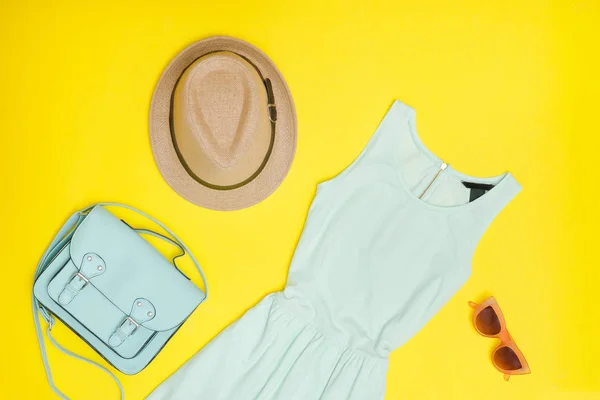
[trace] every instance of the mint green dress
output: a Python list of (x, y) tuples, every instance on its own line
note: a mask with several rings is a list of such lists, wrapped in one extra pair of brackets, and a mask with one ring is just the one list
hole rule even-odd
[[(463, 284), (471, 273), (471, 262), (477, 243), (492, 220), (519, 191), (520, 186), (510, 173), (490, 178), (478, 178), (460, 173), (426, 149), (417, 135), (414, 109), (396, 101), (359, 157), (337, 177), (319, 185), (289, 271), (288, 282), (283, 292), (270, 294), (224, 331), (157, 388), (148, 398), (153, 400), (172, 399), (248, 400), (256, 399), (308, 400), (312, 399), (343, 400), (371, 400), (384, 398), (390, 353), (411, 338), (429, 321)], [(469, 189), (463, 182), (478, 184), (487, 189)]]

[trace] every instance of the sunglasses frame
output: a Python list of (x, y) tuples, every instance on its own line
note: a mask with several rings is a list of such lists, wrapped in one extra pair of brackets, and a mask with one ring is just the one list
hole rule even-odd
[[(503, 314), (495, 298), (493, 296), (486, 299), (482, 304), (477, 304), (473, 302), (469, 302), (469, 306), (474, 309), (472, 321), (477, 332), (482, 336), (489, 338), (495, 338), (500, 340), (500, 344), (495, 348), (491, 355), (492, 363), (497, 370), (504, 374), (504, 378), (507, 382), (511, 375), (519, 375), (530, 374), (531, 372), (530, 368), (523, 354), (517, 346), (514, 340), (509, 333), (506, 327), (506, 322)], [(483, 333), (477, 326), (477, 318), (482, 311), (488, 307), (491, 307), (495, 313), (499, 320), (500, 325), (500, 329), (499, 333), (491, 335)], [(517, 356), (521, 364), (521, 368), (517, 370), (507, 370), (498, 366), (495, 360), (495, 353), (505, 347), (510, 348)]]

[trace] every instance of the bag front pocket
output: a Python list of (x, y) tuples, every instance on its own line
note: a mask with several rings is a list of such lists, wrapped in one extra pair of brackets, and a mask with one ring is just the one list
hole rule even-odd
[[(67, 286), (73, 279), (79, 280), (78, 271), (71, 259), (66, 264), (50, 282), (48, 286), (48, 292), (50, 296), (56, 303), (90, 331), (95, 336), (121, 357), (127, 359), (134, 358), (153, 337), (157, 333), (128, 319), (128, 315), (124, 313), (95, 287), (91, 278), (67, 304), (59, 299)], [(111, 338), (120, 328), (124, 323), (126, 328), (133, 326), (124, 332), (127, 336), (115, 347), (115, 340)]]

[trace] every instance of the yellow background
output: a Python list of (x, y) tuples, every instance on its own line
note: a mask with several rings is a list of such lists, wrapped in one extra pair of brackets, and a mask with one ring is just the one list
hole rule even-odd
[[(335, 175), (358, 155), (395, 97), (417, 108), (419, 131), (427, 146), (461, 171), (480, 176), (496, 175), (509, 168), (525, 188), (489, 228), (476, 252), (472, 278), (417, 336), (391, 356), (386, 399), (600, 399), (600, 339), (598, 236), (599, 124), (599, 38), (600, 4), (596, 1), (324, 1), (159, 1), (63, 2), (3, 0), (0, 4), (0, 153), (2, 226), (0, 396), (7, 399), (54, 399), (46, 381), (32, 325), (30, 294), (35, 264), (56, 230), (73, 211), (100, 200), (133, 204), (168, 224), (195, 251), (209, 278), (212, 294), (149, 367), (137, 376), (121, 376), (129, 399), (141, 399), (214, 336), (267, 293), (281, 289), (317, 183)], [(255, 207), (228, 213), (205, 210), (186, 202), (168, 187), (154, 164), (147, 131), (148, 106), (156, 80), (171, 58), (191, 42), (217, 33), (243, 38), (265, 51), (281, 69), (293, 93), (299, 122), (298, 151), (289, 174), (276, 193)], [(492, 293), (500, 301), (511, 332), (530, 363), (533, 374), (505, 382), (488, 360), (495, 341), (479, 337), (472, 328), (467, 300), (481, 300)], [(98, 399), (118, 398), (116, 388), (108, 377), (51, 349), (49, 354), (57, 384), (75, 398)], [(55, 329), (56, 338), (70, 349), (99, 361), (99, 357), (62, 325)]]

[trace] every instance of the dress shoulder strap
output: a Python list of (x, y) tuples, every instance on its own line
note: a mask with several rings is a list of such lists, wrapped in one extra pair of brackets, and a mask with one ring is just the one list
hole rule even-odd
[(466, 219), (473, 228), (475, 236), (474, 235), (473, 252), (480, 239), (499, 213), (505, 208), (522, 189), (521, 185), (510, 172), (506, 172), (501, 180), (492, 191), (482, 197), (480, 202), (475, 201), (472, 208), (469, 209), (470, 217)]
[(411, 137), (409, 124), (410, 116), (414, 114), (414, 110), (410, 107), (397, 100), (396, 99), (389, 109), (366, 145), (356, 159), (340, 173), (328, 182), (336, 181), (341, 179), (356, 169), (369, 164), (396, 163), (398, 159), (399, 150), (402, 146), (404, 141), (408, 141)]

